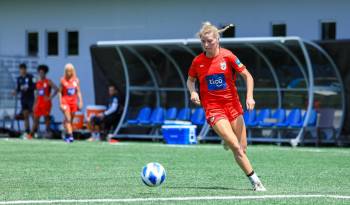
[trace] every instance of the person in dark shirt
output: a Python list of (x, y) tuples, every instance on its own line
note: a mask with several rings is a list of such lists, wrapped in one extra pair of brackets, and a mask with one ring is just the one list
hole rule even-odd
[(30, 123), (29, 118), (32, 113), (34, 101), (35, 82), (35, 78), (31, 74), (27, 73), (27, 68), (26, 64), (23, 63), (19, 65), (20, 75), (17, 79), (17, 86), (14, 92), (14, 96), (20, 94), (21, 110), (21, 114), (23, 115), (24, 121), (25, 131), (21, 137), (26, 140), (30, 131)]
[(119, 105), (118, 92), (115, 86), (111, 84), (108, 88), (109, 96), (109, 101), (107, 107), (107, 108), (102, 114), (95, 116), (91, 117), (90, 121), (92, 129), (91, 138), (88, 139), (88, 141), (99, 141), (101, 140), (100, 131), (102, 129), (106, 135), (112, 129), (113, 125), (116, 125), (119, 117), (120, 117), (121, 106)]

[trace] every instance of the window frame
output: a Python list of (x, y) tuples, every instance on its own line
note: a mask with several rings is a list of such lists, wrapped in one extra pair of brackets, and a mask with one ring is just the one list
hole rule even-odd
[[(79, 56), (80, 50), (80, 33), (78, 29), (67, 29), (65, 32), (66, 36), (65, 34), (66, 40), (66, 56), (73, 57), (75, 56)], [(77, 34), (77, 45), (76, 50), (77, 48), (77, 53), (75, 54), (70, 53), (70, 42), (69, 33), (71, 33), (72, 32), (76, 32)]]
[[(50, 57), (54, 57), (59, 56), (60, 52), (60, 41), (59, 37), (60, 37), (59, 33), (61, 33), (57, 30), (46, 30), (45, 35), (46, 39), (45, 37), (46, 47), (46, 56)], [(55, 54), (50, 54), (49, 51), (50, 42), (49, 41), (49, 33), (56, 33), (57, 35), (57, 53)]]
[[(27, 30), (25, 35), (27, 36), (25, 36), (26, 42), (26, 55), (32, 57), (37, 57), (39, 56), (40, 48), (40, 32), (36, 30)], [(35, 33), (37, 36), (37, 43), (36, 48), (37, 46), (36, 53), (37, 54), (33, 54), (30, 52), (29, 45), (30, 45), (29, 34), (32, 34), (30, 33)]]
[[(320, 20), (320, 40), (336, 40), (337, 38), (337, 24), (336, 20), (331, 19), (329, 20)], [(332, 24), (330, 23), (334, 23), (335, 28), (334, 29), (334, 38), (323, 38), (327, 35), (324, 35), (323, 30), (324, 32), (323, 26), (326, 24)]]
[[(271, 33), (271, 36), (274, 37), (284, 37), (288, 36), (288, 28), (286, 23), (284, 22), (271, 22), (271, 31), (270, 29)], [(284, 35), (274, 35), (274, 26), (282, 26), (280, 25), (284, 25)]]

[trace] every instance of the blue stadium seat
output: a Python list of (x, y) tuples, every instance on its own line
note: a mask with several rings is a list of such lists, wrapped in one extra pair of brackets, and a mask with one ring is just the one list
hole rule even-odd
[(166, 115), (165, 109), (161, 107), (156, 107), (158, 108), (155, 108), (152, 114), (150, 119), (150, 123), (153, 125), (159, 125), (163, 124), (163, 123), (165, 119), (165, 113)]
[[(308, 127), (315, 127), (317, 122), (317, 114), (316, 110), (312, 109), (310, 115), (309, 120), (307, 124)], [(305, 113), (304, 118), (305, 120), (306, 115)]]
[(182, 108), (179, 112), (177, 118), (177, 120), (190, 121), (190, 118), (191, 112), (190, 108)]
[(148, 120), (150, 116), (151, 112), (151, 108), (149, 107), (144, 107), (142, 108), (141, 108), (136, 119), (133, 119), (127, 120), (128, 125), (129, 124), (137, 124), (141, 122), (142, 121)]
[(175, 120), (177, 115), (177, 108), (175, 107), (170, 107), (172, 108), (168, 108), (166, 112), (166, 115), (165, 120)]
[(265, 119), (270, 117), (271, 115), (271, 109), (265, 108), (263, 109), (261, 109), (257, 115), (256, 121), (254, 126), (260, 125), (260, 123), (264, 122)]
[(201, 108), (196, 108), (194, 112), (191, 117), (191, 120), (192, 124), (201, 126), (202, 125), (205, 123), (205, 113), (203, 109), (204, 108), (199, 107)]
[[(312, 108), (310, 115), (309, 121), (308, 121), (306, 126), (308, 127), (312, 127), (316, 126), (317, 116), (317, 112), (313, 109)], [(291, 127), (295, 127), (299, 128), (302, 127), (305, 120), (306, 116), (307, 113), (305, 112), (302, 119), (301, 119), (299, 123), (292, 124)]]
[(273, 114), (272, 113), (271, 119), (276, 122), (269, 121), (265, 121), (268, 119), (266, 118), (265, 117), (264, 121), (260, 122), (259, 123), (260, 126), (265, 127), (272, 127), (278, 124), (279, 123), (284, 122), (286, 117), (286, 113), (285, 109), (279, 108), (278, 109), (277, 108)]
[(157, 107), (153, 109), (152, 113), (151, 113), (149, 118), (146, 118), (139, 121), (139, 124), (142, 125), (148, 125), (155, 124), (159, 123), (162, 124), (164, 120), (164, 117), (165, 113), (164, 108), (160, 107)]
[(250, 111), (245, 111), (243, 116), (245, 123), (246, 126), (248, 127), (252, 127), (257, 125), (256, 118), (256, 111), (255, 109)]
[(281, 128), (290, 126), (293, 127), (297, 127), (302, 126), (301, 110), (299, 108), (295, 108), (291, 110), (287, 117), (286, 121), (284, 122), (277, 123), (276, 126)]

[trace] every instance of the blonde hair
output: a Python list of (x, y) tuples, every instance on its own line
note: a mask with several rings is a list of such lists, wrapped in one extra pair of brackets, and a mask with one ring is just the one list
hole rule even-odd
[(219, 29), (214, 25), (212, 25), (209, 21), (205, 21), (207, 22), (202, 23), (202, 27), (201, 28), (197, 34), (197, 37), (201, 38), (203, 36), (209, 33), (213, 33), (216, 38), (219, 38), (221, 33), (222, 33), (228, 29), (229, 28), (235, 26), (232, 24), (230, 24), (221, 29)]
[(76, 73), (74, 65), (71, 63), (67, 63), (64, 68), (64, 77), (68, 76), (67, 75), (67, 71), (68, 69), (72, 69), (73, 74), (72, 77), (76, 77)]

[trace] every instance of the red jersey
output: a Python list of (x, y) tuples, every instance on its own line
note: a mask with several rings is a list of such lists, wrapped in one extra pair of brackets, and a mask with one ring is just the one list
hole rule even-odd
[(234, 100), (239, 100), (237, 90), (235, 84), (236, 76), (236, 72), (242, 72), (245, 68), (245, 67), (234, 54), (230, 51), (224, 48), (220, 48), (219, 54), (213, 58), (209, 58), (203, 53), (195, 57), (189, 70), (188, 75), (199, 80), (200, 88), (200, 92), (201, 102), (204, 108), (206, 108), (208, 103), (220, 103), (231, 102)]
[(37, 101), (39, 104), (44, 103), (50, 102), (51, 101), (46, 99), (51, 96), (51, 88), (49, 79), (46, 78), (38, 81), (37, 81), (36, 85), (37, 95)]
[(64, 77), (62, 79), (61, 77), (62, 95), (62, 104), (67, 104), (71, 105), (74, 104), (76, 105), (78, 101), (77, 91), (79, 83), (79, 79), (75, 77), (72, 77), (72, 78), (68, 80)]

